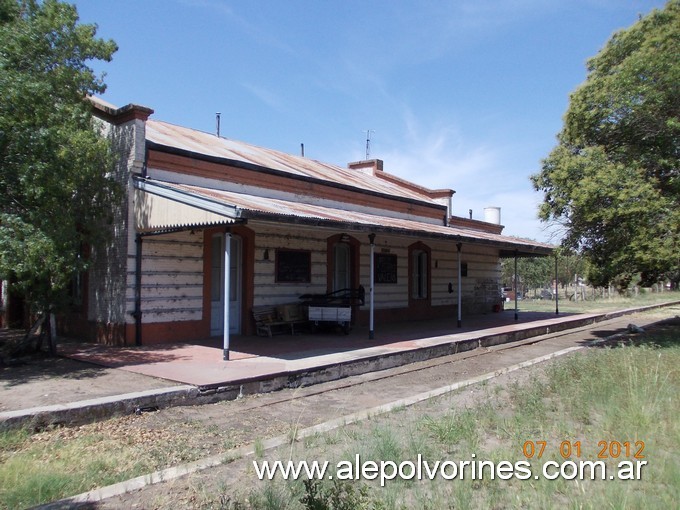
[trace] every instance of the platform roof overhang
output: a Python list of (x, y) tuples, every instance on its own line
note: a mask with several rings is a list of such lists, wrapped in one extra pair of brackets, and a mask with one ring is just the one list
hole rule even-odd
[(553, 254), (553, 246), (529, 240), (463, 228), (341, 209), (312, 203), (265, 197), (151, 179), (135, 178), (135, 215), (139, 233), (160, 233), (178, 230), (241, 223), (251, 220), (334, 228), (357, 232), (394, 234), (421, 238), (440, 239), (469, 244), (477, 244), (496, 247), (502, 256), (545, 256)]
[(232, 224), (240, 221), (240, 212), (236, 207), (207, 200), (198, 195), (183, 192), (145, 180), (134, 178), (134, 206), (135, 224), (137, 232), (143, 234), (157, 234), (189, 229)]

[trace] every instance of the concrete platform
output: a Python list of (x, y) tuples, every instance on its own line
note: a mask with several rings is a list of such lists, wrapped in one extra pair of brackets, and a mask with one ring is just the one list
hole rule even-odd
[(233, 337), (230, 361), (223, 361), (221, 338), (208, 339), (200, 344), (175, 344), (123, 348), (81, 343), (64, 343), (59, 345), (59, 353), (64, 356), (120, 370), (168, 380), (168, 387), (152, 390), (141, 388), (136, 392), (50, 406), (0, 413), (0, 428), (23, 425), (38, 427), (56, 423), (75, 424), (151, 408), (208, 403), (236, 398), (240, 395), (267, 392), (289, 387), (299, 387), (381, 370), (438, 357), (520, 340), (584, 326), (624, 315), (661, 307), (665, 304), (610, 312), (556, 316), (552, 313), (523, 312), (515, 322), (514, 311), (510, 311), (468, 318), (462, 328), (457, 328), (455, 320), (446, 320), (393, 324), (376, 330), (376, 338), (368, 341), (368, 330), (357, 329), (347, 335), (332, 331), (313, 334), (276, 336), (272, 338), (250, 337)]
[(514, 311), (471, 317), (462, 328), (458, 328), (455, 319), (392, 324), (376, 332), (374, 340), (369, 340), (367, 329), (355, 329), (348, 335), (332, 330), (309, 334), (275, 336), (271, 338), (255, 337), (232, 337), (230, 344), (230, 361), (223, 361), (222, 338), (215, 337), (199, 343), (185, 344), (170, 344), (120, 348), (89, 344), (63, 344), (59, 346), (59, 354), (75, 359), (194, 386), (205, 392), (222, 388), (233, 387), (259, 382), (262, 391), (270, 391), (282, 386), (273, 381), (285, 376), (287, 386), (297, 386), (396, 366), (407, 363), (522, 339), (541, 334), (577, 327), (603, 319), (603, 314), (556, 315), (552, 313), (527, 312), (520, 315), (518, 321), (514, 321)]
[(59, 354), (76, 359), (197, 387), (203, 393), (230, 390), (261, 392), (316, 383), (372, 371), (380, 370), (427, 359), (520, 340), (536, 336), (579, 327), (616, 317), (658, 307), (653, 306), (603, 313), (575, 314), (560, 314), (537, 312), (522, 312), (515, 321), (514, 310), (468, 318), (462, 328), (458, 328), (455, 319), (390, 324), (375, 332), (375, 338), (369, 341), (367, 329), (355, 329), (348, 335), (333, 330), (313, 334), (281, 335), (270, 338), (256, 337), (232, 337), (230, 347), (230, 361), (223, 361), (222, 338), (207, 339), (202, 343), (156, 345), (124, 348), (80, 343), (60, 344)]

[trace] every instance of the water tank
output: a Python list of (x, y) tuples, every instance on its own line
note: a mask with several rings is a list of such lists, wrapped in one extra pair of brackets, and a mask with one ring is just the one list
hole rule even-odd
[(485, 207), (484, 210), (484, 221), (488, 223), (499, 225), (501, 224), (501, 207)]

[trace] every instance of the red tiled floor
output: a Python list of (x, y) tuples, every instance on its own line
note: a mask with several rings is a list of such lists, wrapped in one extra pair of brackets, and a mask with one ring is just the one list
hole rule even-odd
[(244, 380), (270, 377), (280, 374), (340, 363), (345, 361), (454, 342), (481, 336), (519, 330), (532, 326), (569, 320), (567, 314), (556, 317), (554, 313), (523, 312), (516, 323), (512, 310), (499, 313), (466, 318), (463, 328), (457, 328), (455, 319), (402, 323), (376, 327), (375, 339), (369, 341), (367, 328), (359, 328), (346, 335), (338, 331), (324, 331), (314, 334), (276, 336), (272, 338), (236, 336), (230, 339), (230, 362), (223, 361), (222, 338), (211, 338), (195, 344), (168, 344), (134, 347), (116, 347), (79, 343), (63, 343), (58, 348), (62, 355), (102, 365), (197, 386), (211, 386), (236, 383)]

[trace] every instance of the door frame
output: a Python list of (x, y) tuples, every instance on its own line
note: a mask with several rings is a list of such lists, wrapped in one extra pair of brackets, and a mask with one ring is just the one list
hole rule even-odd
[(335, 272), (334, 247), (336, 244), (341, 242), (349, 245), (349, 257), (350, 275), (349, 279), (351, 287), (355, 289), (359, 287), (360, 283), (360, 252), (361, 242), (352, 236), (347, 234), (337, 234), (327, 238), (327, 292), (332, 292), (333, 288), (333, 283)]
[[(408, 246), (408, 295), (409, 309), (414, 318), (425, 317), (431, 307), (432, 291), (432, 273), (433, 269), (432, 256), (432, 251), (430, 246), (420, 241), (418, 241)], [(425, 253), (427, 258), (426, 279), (426, 297), (422, 298), (418, 298), (414, 297), (414, 273), (417, 269), (414, 259), (415, 253)]]
[[(223, 325), (225, 304), (224, 300), (229, 298), (230, 334), (240, 334), (242, 329), (243, 286), (242, 269), (242, 239), (236, 235), (231, 235), (229, 270), (235, 265), (235, 274), (230, 273), (230, 285), (235, 287), (236, 299), (232, 302), (229, 296), (224, 296), (224, 280), (225, 258), (224, 245), (226, 234), (217, 232), (210, 237), (211, 265), (211, 277), (209, 281), (210, 305), (210, 336), (219, 336), (223, 331)], [(218, 303), (212, 299), (214, 285), (219, 290), (220, 298)], [(220, 271), (220, 277), (219, 282), (213, 282), (212, 277), (216, 268)], [(222, 318), (220, 326), (212, 327), (216, 314)], [(213, 255), (219, 253), (219, 265), (214, 264)], [(213, 246), (219, 238), (219, 248), (216, 253)]]
[[(241, 287), (240, 335), (253, 335), (255, 330), (251, 315), (254, 298), (254, 254), (255, 232), (249, 228), (241, 225), (236, 225), (229, 228), (232, 235), (241, 238), (241, 259), (240, 263)], [(210, 335), (211, 327), (211, 305), (212, 241), (213, 235), (226, 233), (224, 227), (204, 229), (204, 248), (203, 257), (204, 261), (203, 268), (204, 273), (203, 284), (203, 321), (207, 334)]]

